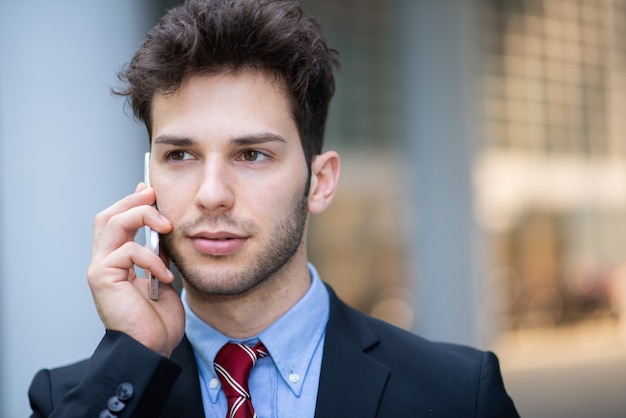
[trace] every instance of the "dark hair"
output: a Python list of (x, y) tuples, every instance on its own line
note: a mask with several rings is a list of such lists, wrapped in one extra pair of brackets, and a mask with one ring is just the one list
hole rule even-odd
[(295, 0), (189, 0), (183, 4), (168, 11), (152, 29), (130, 63), (120, 72), (119, 77), (127, 86), (114, 93), (127, 97), (136, 118), (143, 121), (151, 135), (151, 105), (155, 93), (167, 94), (175, 92), (187, 77), (198, 74), (215, 74), (222, 71), (249, 69), (265, 71), (281, 78), (291, 99), (293, 115), (298, 128), (306, 160), (310, 168), (312, 157), (322, 152), (324, 133), (330, 100), (335, 90), (333, 66), (338, 66), (337, 51), (328, 48), (320, 26), (314, 19), (305, 15)]

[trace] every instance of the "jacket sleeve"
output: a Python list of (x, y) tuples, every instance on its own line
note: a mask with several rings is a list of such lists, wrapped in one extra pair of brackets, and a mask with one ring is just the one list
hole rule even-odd
[(113, 331), (107, 331), (91, 358), (85, 362), (58, 369), (40, 371), (33, 379), (28, 394), (32, 410), (31, 418), (50, 417), (105, 417), (107, 413), (116, 417), (153, 417), (158, 416), (165, 400), (181, 371), (180, 367), (168, 359), (157, 354), (125, 334)]
[(476, 407), (476, 417), (489, 418), (518, 418), (519, 416), (512, 400), (506, 392), (497, 357), (491, 352), (485, 352), (483, 355)]

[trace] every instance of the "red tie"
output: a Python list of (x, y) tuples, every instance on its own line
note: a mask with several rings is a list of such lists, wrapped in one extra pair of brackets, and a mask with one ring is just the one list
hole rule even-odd
[(226, 418), (257, 418), (253, 408), (249, 391), (248, 380), (250, 373), (259, 358), (267, 356), (267, 351), (260, 341), (253, 347), (242, 344), (227, 343), (218, 353), (215, 360), (215, 368), (222, 384), (222, 388), (227, 398), (228, 406), (228, 410)]

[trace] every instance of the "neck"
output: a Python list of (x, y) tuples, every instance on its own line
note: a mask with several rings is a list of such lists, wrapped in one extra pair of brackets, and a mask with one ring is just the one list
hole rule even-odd
[(300, 248), (289, 262), (280, 270), (261, 284), (245, 293), (231, 296), (223, 296), (209, 295), (198, 291), (190, 286), (185, 286), (189, 306), (197, 316), (223, 334), (234, 339), (246, 339), (256, 336), (272, 324), (302, 298), (311, 285), (311, 280), (305, 257)]

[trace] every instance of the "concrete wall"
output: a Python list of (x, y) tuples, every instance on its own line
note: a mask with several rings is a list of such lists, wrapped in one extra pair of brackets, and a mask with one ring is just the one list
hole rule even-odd
[(136, 183), (142, 179), (142, 151), (147, 148), (146, 134), (124, 110), (123, 100), (113, 97), (110, 91), (117, 81), (116, 72), (132, 56), (148, 25), (143, 1), (86, 2), (65, 0), (51, 2), (40, 0), (26, 2), (3, 0), (0, 4), (0, 417), (28, 417), (27, 388), (35, 372), (40, 368), (61, 365), (89, 355), (102, 336), (103, 328), (96, 314), (86, 280), (86, 270), (90, 260), (92, 223), (95, 214), (134, 189)]
[(486, 340), (484, 311), (484, 245), (474, 212), (473, 167), (474, 155), (478, 148), (477, 72), (479, 61), (474, 2), (461, 0), (440, 1), (425, 0), (421, 1), (398, 1), (399, 15), (404, 19), (401, 25), (403, 47), (402, 66), (406, 88), (403, 100), (405, 128), (407, 139), (405, 156), (412, 171), (412, 208), (416, 221), (410, 236), (415, 239), (411, 244), (417, 304), (414, 330), (426, 338), (483, 346)]

